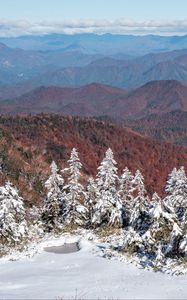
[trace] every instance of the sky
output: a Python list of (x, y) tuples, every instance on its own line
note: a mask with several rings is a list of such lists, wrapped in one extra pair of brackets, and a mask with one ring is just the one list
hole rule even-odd
[(106, 33), (104, 32), (119, 33), (146, 34), (148, 33), (168, 35), (177, 34), (187, 34), (187, 0), (0, 0), (0, 35), (7, 35), (34, 34), (56, 32), (74, 33), (81, 32), (87, 32)]

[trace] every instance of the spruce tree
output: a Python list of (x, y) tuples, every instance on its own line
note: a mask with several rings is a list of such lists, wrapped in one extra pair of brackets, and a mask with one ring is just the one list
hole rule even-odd
[(156, 248), (155, 255), (154, 263), (154, 267), (156, 270), (160, 270), (163, 266), (165, 263), (165, 256), (163, 252), (163, 247), (161, 243), (159, 243)]
[(86, 195), (83, 185), (80, 182), (81, 173), (82, 165), (79, 159), (77, 150), (74, 147), (71, 152), (70, 158), (68, 161), (69, 167), (64, 170), (66, 171), (68, 175), (67, 184), (64, 188), (66, 192), (66, 200), (65, 219), (65, 223), (73, 225), (77, 225), (84, 226), (87, 221), (88, 211), (85, 205), (85, 201)]
[(26, 212), (25, 214), (24, 202), (23, 198), (19, 196), (18, 191), (9, 181), (5, 183), (5, 186), (0, 187), (0, 237), (1, 241), (5, 244), (17, 244), (23, 240), (26, 236), (28, 232), (28, 228), (27, 223), (25, 218)]
[(136, 253), (142, 249), (143, 245), (142, 239), (139, 233), (136, 231), (131, 227), (130, 226), (126, 232), (125, 231), (123, 246), (124, 251), (129, 252), (131, 254)]
[(179, 249), (180, 252), (182, 256), (186, 257), (187, 255), (187, 234), (184, 234), (180, 242)]
[(168, 194), (165, 200), (175, 211), (180, 222), (184, 222), (185, 220), (185, 215), (187, 208), (187, 178), (185, 172), (184, 167), (179, 168), (178, 171), (175, 167), (168, 177), (168, 179), (166, 185), (165, 190)]
[(132, 202), (132, 209), (130, 219), (130, 226), (131, 226), (136, 230), (145, 231), (147, 227), (148, 210), (149, 204), (149, 200), (146, 194), (146, 192), (144, 184), (144, 178), (140, 171), (138, 170), (137, 170), (134, 177), (133, 182), (134, 192), (133, 190), (134, 196)]
[(64, 204), (65, 198), (65, 196), (63, 192), (63, 187), (64, 181), (62, 177), (58, 172), (58, 168), (55, 162), (53, 161), (50, 167), (51, 169), (51, 174), (45, 184), (46, 189), (47, 187), (48, 193), (44, 203), (43, 213), (42, 217), (45, 224), (47, 230), (51, 231), (52, 230), (58, 230), (61, 228), (63, 219), (63, 214), (65, 203)]
[(113, 151), (109, 148), (106, 152), (105, 156), (100, 165), (98, 169), (98, 173), (96, 179), (98, 191), (97, 203), (95, 204), (93, 217), (92, 220), (92, 224), (95, 226), (105, 225), (109, 225), (117, 227), (121, 227), (123, 223), (123, 209), (121, 200), (116, 188), (116, 185), (118, 180), (116, 162), (113, 157)]
[(120, 182), (119, 193), (124, 209), (124, 216), (126, 225), (130, 224), (129, 223), (132, 210), (133, 200), (133, 192), (134, 190), (133, 185), (133, 181), (134, 177), (127, 167), (123, 170), (123, 174), (121, 175)]
[(178, 256), (180, 255), (179, 251), (180, 253), (179, 247), (180, 249), (180, 243), (182, 239), (182, 231), (181, 229), (176, 222), (173, 225), (173, 227), (170, 236), (170, 241), (167, 246), (166, 253), (172, 256)]
[(144, 240), (144, 244), (147, 250), (150, 251), (157, 251), (158, 245), (159, 245), (161, 240), (163, 241), (163, 246), (166, 247), (169, 241), (170, 234), (173, 227), (173, 225), (176, 221), (176, 217), (174, 213), (170, 209), (164, 201), (159, 197), (157, 193), (154, 193), (152, 200), (149, 207), (149, 226), (142, 238)]
[(97, 185), (93, 177), (90, 177), (88, 180), (88, 182), (86, 190), (86, 206), (88, 210), (88, 217), (90, 221), (92, 220), (94, 209), (94, 205), (96, 204), (96, 200), (98, 196), (98, 190)]

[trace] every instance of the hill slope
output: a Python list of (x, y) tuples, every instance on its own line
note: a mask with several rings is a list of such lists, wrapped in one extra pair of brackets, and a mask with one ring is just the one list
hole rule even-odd
[(138, 120), (131, 120), (125, 121), (125, 125), (128, 126), (139, 133), (158, 140), (170, 142), (187, 146), (187, 112), (179, 111), (168, 112), (170, 113), (160, 114), (162, 115), (155, 114), (147, 116)]
[(110, 109), (116, 99), (127, 94), (127, 90), (104, 85), (93, 83), (84, 87), (76, 88), (62, 88), (53, 86), (49, 87), (41, 87), (35, 90), (25, 94), (15, 99), (0, 102), (0, 110), (1, 114), (17, 114), (30, 113), (34, 114), (44, 112), (55, 113), (59, 113), (69, 115), (96, 116), (106, 114), (107, 110)]
[(155, 113), (159, 114), (168, 112), (176, 110), (180, 110), (187, 111), (187, 87), (177, 81), (171, 80), (162, 80), (160, 81), (156, 81), (150, 82), (139, 88), (133, 91), (126, 96), (124, 100), (121, 97), (121, 103), (118, 99), (119, 105), (115, 105), (116, 113), (119, 117), (128, 117), (126, 116), (134, 117), (138, 117), (147, 115)]
[(127, 92), (127, 90), (94, 83), (78, 88), (43, 87), (41, 87), (22, 96), (15, 99), (0, 102), (0, 110), (1, 114), (25, 114), (29, 113), (33, 114), (40, 113), (58, 113), (66, 115), (93, 116), (101, 116), (105, 115), (120, 120), (128, 117), (137, 118), (151, 114), (159, 114), (169, 112), (176, 110), (187, 111), (187, 87), (177, 81), (154, 81), (132, 91)]
[(72, 117), (64, 117), (57, 115), (36, 115), (38, 116), (14, 117), (0, 117), (0, 140), (1, 168), (3, 172), (0, 176), (1, 183), (5, 180), (4, 175), (20, 186), (21, 191), (25, 198), (35, 202), (40, 200), (44, 193), (42, 185), (49, 171), (49, 165), (53, 159), (62, 167), (66, 166), (66, 161), (68, 160), (71, 149), (75, 147), (79, 150), (85, 176), (89, 174), (95, 174), (98, 166), (108, 147), (111, 146), (118, 164), (120, 174), (126, 165), (133, 171), (139, 169), (144, 173), (147, 190), (151, 193), (155, 191), (163, 193), (166, 177), (173, 167), (178, 167), (182, 165), (187, 166), (187, 148), (185, 148), (165, 143), (161, 143), (145, 138), (129, 129), (120, 127), (113, 124), (90, 119), (83, 119)]
[(32, 78), (29, 84), (32, 83), (33, 87), (38, 87), (39, 85), (43, 85), (47, 86), (52, 85), (74, 87), (82, 86), (94, 82), (98, 82), (102, 84), (113, 85), (124, 88), (136, 88), (150, 81), (161, 80), (170, 80), (187, 81), (187, 50), (181, 50), (179, 51), (174, 51), (163, 53), (158, 53), (150, 54), (132, 59), (101, 58), (93, 61), (84, 66), (74, 67), (70, 65), (64, 68), (60, 67), (55, 69), (47, 70), (47, 72), (41, 73), (37, 76)]

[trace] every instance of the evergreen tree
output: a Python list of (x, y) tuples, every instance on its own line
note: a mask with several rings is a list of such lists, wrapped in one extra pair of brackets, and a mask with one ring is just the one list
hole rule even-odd
[(184, 234), (182, 238), (179, 246), (179, 250), (182, 255), (186, 257), (187, 255), (187, 234)]
[(43, 225), (44, 225), (42, 220), (43, 214), (43, 207), (38, 207), (34, 205), (27, 211), (27, 218), (29, 226), (29, 235), (32, 239), (36, 238), (41, 237), (44, 235), (44, 229)]
[(133, 253), (137, 253), (139, 251), (143, 248), (143, 244), (142, 239), (138, 232), (137, 232), (131, 227), (129, 227), (127, 231), (125, 233), (123, 247), (124, 251), (128, 252), (132, 254)]
[(169, 194), (172, 194), (175, 189), (176, 184), (177, 180), (177, 174), (178, 172), (176, 168), (174, 168), (170, 174), (169, 173), (165, 188), (165, 192)]
[(134, 196), (134, 197), (132, 201), (132, 209), (130, 219), (130, 226), (132, 226), (135, 230), (144, 231), (146, 230), (147, 226), (148, 210), (149, 204), (149, 200), (147, 196), (146, 197), (146, 192), (144, 184), (144, 179), (140, 171), (138, 170), (137, 170), (134, 177), (133, 182), (134, 192), (133, 190)]
[(187, 223), (187, 178), (185, 173), (184, 166), (178, 169), (174, 168), (168, 177), (166, 184), (165, 190), (167, 194), (165, 201), (175, 213), (175, 221), (172, 229), (170, 235), (170, 240), (167, 246), (166, 255), (174, 256), (178, 256), (186, 254), (185, 238), (187, 229), (186, 225)]
[(161, 269), (165, 262), (165, 257), (163, 252), (163, 248), (161, 244), (159, 243), (156, 250), (155, 255), (154, 266), (157, 270)]
[(163, 241), (163, 246), (165, 246), (166, 247), (169, 241), (170, 233), (176, 220), (176, 216), (175, 215), (170, 209), (167, 205), (157, 194), (158, 193), (154, 193), (152, 200), (150, 204), (149, 213), (149, 226), (146, 232), (142, 237), (144, 241), (145, 246), (148, 251), (157, 251), (158, 245), (159, 245), (161, 240)]
[(24, 200), (18, 195), (18, 191), (17, 190), (10, 182), (6, 182), (5, 186), (4, 187), (0, 187), (0, 238), (5, 244), (18, 243), (22, 241), (28, 232), (27, 221), (26, 223), (25, 217)]
[(88, 213), (89, 217), (88, 215), (89, 220), (92, 220), (93, 215), (94, 205), (96, 204), (96, 200), (98, 196), (98, 192), (97, 183), (96, 185), (95, 181), (93, 177), (90, 177), (88, 180), (88, 182), (86, 192), (86, 205), (88, 209)]
[(81, 172), (82, 165), (79, 159), (77, 150), (74, 147), (71, 152), (70, 158), (68, 161), (69, 167), (65, 170), (69, 175), (67, 182), (67, 184), (64, 188), (66, 192), (66, 204), (67, 202), (65, 213), (65, 221), (67, 224), (84, 226), (87, 219), (88, 211), (86, 207), (85, 206), (85, 202), (86, 194), (83, 186), (80, 182)]
[(170, 241), (168, 245), (166, 250), (166, 254), (169, 254), (173, 256), (178, 256), (179, 254), (180, 243), (182, 239), (182, 231), (181, 229), (176, 222), (173, 225), (173, 226), (170, 236)]
[(123, 222), (123, 209), (121, 200), (118, 193), (116, 189), (116, 185), (118, 180), (116, 162), (113, 157), (113, 151), (109, 148), (106, 152), (105, 156), (98, 169), (99, 171), (96, 180), (97, 184), (98, 192), (97, 202), (94, 208), (94, 212), (92, 220), (92, 225), (98, 226), (104, 224), (108, 224), (112, 226), (116, 226), (118, 227), (122, 226)]
[(133, 185), (133, 181), (134, 177), (127, 167), (123, 170), (123, 173), (120, 179), (120, 183), (119, 194), (122, 201), (122, 203), (124, 207), (124, 216), (126, 225), (129, 224), (131, 212), (132, 212), (133, 198), (133, 192), (134, 190)]
[(151, 223), (158, 223), (159, 220), (163, 219), (168, 220), (168, 222), (174, 223), (176, 219), (176, 216), (174, 210), (169, 206), (168, 205), (166, 201), (161, 199), (156, 192), (155, 194), (154, 192), (149, 208), (149, 214), (151, 218)]
[(180, 222), (184, 222), (185, 220), (185, 215), (187, 208), (187, 178), (185, 172), (184, 167), (179, 168), (178, 171), (175, 167), (169, 176), (166, 185), (165, 190), (168, 194), (165, 200), (175, 211)]
[(45, 186), (48, 190), (48, 193), (44, 203), (43, 214), (42, 218), (46, 226), (48, 231), (54, 230), (58, 230), (61, 228), (62, 224), (62, 217), (65, 204), (64, 201), (65, 196), (63, 192), (63, 187), (64, 181), (62, 177), (58, 172), (58, 168), (55, 162), (53, 161), (50, 167), (51, 169), (51, 174), (47, 181), (45, 182)]

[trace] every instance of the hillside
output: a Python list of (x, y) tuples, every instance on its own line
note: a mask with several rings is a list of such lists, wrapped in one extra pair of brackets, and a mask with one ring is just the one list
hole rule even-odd
[(162, 80), (158, 81), (154, 81), (150, 82), (139, 88), (129, 93), (125, 98), (126, 99), (121, 98), (121, 104), (118, 98), (119, 105), (115, 105), (116, 116), (122, 117), (131, 117), (135, 118), (155, 113), (159, 114), (177, 110), (187, 111), (187, 87), (177, 81), (171, 80)]
[(187, 112), (179, 111), (175, 111), (171, 112), (159, 115), (160, 114), (153, 114), (137, 120), (129, 120), (124, 122), (125, 125), (128, 126), (139, 133), (158, 140), (162, 141), (166, 141), (182, 145), (187, 146)]
[(94, 116), (103, 115), (107, 114), (107, 111), (111, 109), (115, 100), (122, 96), (124, 96), (127, 94), (127, 90), (99, 84), (95, 83), (78, 88), (62, 88), (53, 86), (47, 87), (41, 87), (23, 95), (15, 99), (0, 102), (0, 110), (1, 114), (20, 114), (29, 113), (34, 114), (44, 112), (55, 113), (59, 113), (69, 115)]
[(146, 184), (149, 193), (156, 191), (162, 194), (167, 174), (175, 167), (183, 165), (187, 168), (187, 149), (170, 144), (156, 142), (131, 131), (130, 129), (123, 128), (110, 123), (106, 123), (91, 119), (83, 119), (72, 117), (64, 117), (57, 115), (46, 115), (42, 115), (21, 117), (0, 117), (0, 138), (1, 168), (3, 172), (0, 178), (1, 183), (5, 180), (3, 173), (16, 184), (18, 184), (24, 197), (30, 201), (39, 201), (44, 192), (42, 184), (49, 172), (49, 165), (53, 159), (59, 164), (59, 167), (64, 167), (69, 156), (71, 150), (74, 146), (79, 150), (85, 176), (88, 174), (95, 174), (96, 170), (108, 147), (111, 147), (114, 152), (120, 172), (126, 165), (133, 171), (140, 169), (145, 176)]
[(43, 85), (47, 86), (52, 85), (74, 87), (82, 86), (93, 82), (97, 82), (102, 84), (113, 85), (124, 88), (135, 88), (145, 84), (150, 81), (163, 80), (171, 80), (186, 81), (187, 77), (186, 50), (177, 50), (179, 51), (174, 51), (162, 53), (151, 53), (140, 57), (119, 59), (117, 55), (112, 59), (111, 57), (103, 57), (96, 59), (85, 65), (75, 66), (70, 64), (63, 68), (59, 63), (59, 67), (48, 69), (46, 73), (44, 70), (37, 76), (33, 76), (28, 82), (34, 86), (32, 87), (36, 87)]
[(14, 99), (5, 100), (0, 102), (0, 110), (1, 114), (9, 114), (13, 115), (18, 114), (22, 114), (53, 113), (57, 113), (65, 115), (90, 116), (108, 116), (119, 121), (128, 117), (134, 118), (138, 118), (152, 114), (160, 114), (170, 112), (176, 110), (187, 111), (187, 87), (181, 83), (173, 80), (169, 81), (165, 80), (166, 81), (155, 81), (148, 83), (141, 87), (130, 91), (102, 84), (94, 83), (78, 88), (62, 88), (53, 86), (47, 87), (41, 87)]
[(64, 48), (65, 44), (59, 49), (54, 49), (50, 51), (26, 50), (19, 48), (11, 48), (2, 43), (0, 43), (0, 100), (5, 99), (9, 96), (19, 95), (41, 86), (50, 86), (52, 85), (64, 87), (78, 87), (89, 84), (93, 82), (125, 88), (136, 88), (141, 86), (150, 81), (163, 80), (170, 80), (187, 81), (187, 49), (170, 51), (161, 51), (150, 53), (140, 56), (134, 56), (123, 53), (125, 48), (121, 48), (122, 53), (118, 52), (86, 51), (86, 47), (82, 47), (78, 42)]
[[(90, 84), (96, 82), (105, 85), (116, 86), (120, 88), (134, 89), (143, 85), (151, 81), (166, 80), (177, 80), (183, 82), (187, 82), (187, 51), (185, 48), (172, 51), (166, 51), (168, 50), (152, 52), (135, 56), (126, 54), (126, 48), (121, 48), (120, 51), (115, 52), (107, 50), (107, 52), (97, 51), (87, 51), (87, 46), (82, 46), (78, 41), (71, 44), (67, 41), (67, 47), (65, 47), (66, 41), (59, 50), (55, 48), (48, 51), (40, 50), (24, 50), (21, 48), (11, 48), (0, 42), (0, 100), (10, 99), (24, 94), (42, 86), (48, 86), (69, 87), (74, 88)], [(21, 46), (24, 48), (24, 44)]]
[(95, 54), (91, 55), (82, 52), (78, 49), (69, 48), (65, 50), (51, 51), (42, 51), (24, 50), (21, 48), (11, 48), (0, 42), (0, 77), (1, 75), (0, 87), (16, 85), (21, 83), (25, 84), (25, 82), (40, 75), (53, 71), (60, 68), (85, 66), (95, 60), (99, 59), (104, 56)]

